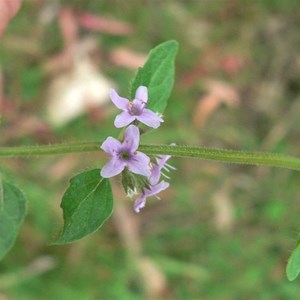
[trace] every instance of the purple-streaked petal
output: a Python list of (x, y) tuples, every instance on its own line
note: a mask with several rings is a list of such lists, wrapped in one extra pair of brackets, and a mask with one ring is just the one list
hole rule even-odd
[(120, 114), (116, 116), (114, 123), (115, 127), (120, 128), (124, 127), (128, 125), (135, 120), (135, 116), (130, 115), (127, 111), (125, 111)]
[(119, 96), (117, 92), (113, 89), (111, 89), (109, 95), (113, 103), (114, 103), (116, 107), (125, 111), (128, 109), (129, 104), (129, 100), (125, 98)]
[(150, 189), (146, 189), (145, 188), (144, 193), (146, 196), (147, 197), (153, 196), (168, 188), (170, 184), (168, 182), (162, 181), (156, 185), (152, 186), (151, 187)]
[(139, 213), (140, 212), (140, 208), (141, 209), (145, 206), (146, 200), (146, 196), (144, 195), (142, 195), (136, 199), (134, 203), (134, 209), (136, 213)]
[(143, 86), (141, 86), (136, 90), (135, 99), (136, 99), (140, 100), (146, 103), (147, 103), (148, 99), (148, 91), (147, 87)]
[(101, 170), (100, 175), (105, 178), (109, 178), (114, 176), (122, 172), (124, 169), (126, 165), (126, 163), (115, 157), (112, 157), (103, 167)]
[(120, 141), (112, 137), (108, 137), (102, 144), (100, 148), (106, 152), (107, 153), (113, 156), (116, 152), (117, 151), (120, 149), (121, 145)]
[(140, 135), (138, 127), (134, 126), (135, 125), (130, 125), (126, 130), (124, 134), (124, 140), (122, 145), (132, 153), (136, 151), (138, 149), (139, 143)]
[(159, 127), (161, 122), (163, 122), (163, 119), (156, 114), (152, 111), (148, 109), (144, 109), (142, 113), (138, 116), (136, 116), (136, 119), (142, 123), (143, 123), (148, 126), (153, 128), (157, 128)]
[(127, 166), (130, 171), (134, 173), (148, 177), (151, 175), (149, 164), (150, 163), (150, 159), (148, 156), (141, 152), (137, 151), (138, 152), (135, 152), (133, 157), (128, 161), (127, 162)]
[(157, 184), (160, 178), (160, 172), (161, 168), (157, 165), (153, 164), (152, 163), (151, 174), (149, 178), (149, 181), (151, 185), (153, 185)]

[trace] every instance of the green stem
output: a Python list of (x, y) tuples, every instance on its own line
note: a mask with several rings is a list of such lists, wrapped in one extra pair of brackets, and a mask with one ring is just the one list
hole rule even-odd
[[(298, 158), (282, 154), (263, 152), (253, 152), (232, 150), (214, 149), (199, 147), (177, 146), (140, 145), (139, 150), (149, 155), (171, 155), (177, 157), (194, 158), (218, 161), (222, 162), (243, 164), (258, 165), (263, 165), (275, 167), (286, 168), (294, 170), (300, 170), (300, 159)], [(102, 142), (87, 142), (85, 143), (77, 143), (65, 144), (49, 145), (20, 147), (0, 147), (0, 157), (25, 157), (45, 155), (61, 154), (81, 152), (94, 152), (101, 151), (99, 147)]]
[(86, 142), (82, 143), (78, 143), (60, 144), (46, 145), (15, 147), (0, 147), (0, 157), (21, 157), (40, 156), (44, 155), (63, 154), (71, 153), (86, 152), (91, 152), (100, 151), (101, 142)]
[(199, 147), (179, 146), (161, 146), (141, 145), (138, 149), (145, 153), (151, 155), (151, 154), (155, 155), (159, 154), (166, 155), (170, 155), (178, 157), (184, 157), (218, 161), (221, 162), (242, 164), (257, 165), (263, 165), (275, 167), (284, 168), (295, 170), (300, 170), (300, 158), (294, 157), (287, 155), (274, 153), (262, 152), (255, 152), (245, 151), (231, 150)]

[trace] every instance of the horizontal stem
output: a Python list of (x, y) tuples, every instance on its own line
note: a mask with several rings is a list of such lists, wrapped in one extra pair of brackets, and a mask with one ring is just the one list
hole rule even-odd
[[(298, 158), (282, 154), (263, 152), (257, 152), (217, 149), (213, 149), (201, 147), (153, 145), (140, 145), (139, 150), (149, 155), (171, 155), (177, 157), (194, 158), (218, 161), (222, 162), (243, 164), (258, 165), (263, 165), (275, 167), (286, 168), (294, 170), (300, 170), (300, 159)], [(53, 145), (32, 146), (22, 147), (0, 147), (0, 157), (26, 157), (46, 155), (86, 152), (92, 152), (101, 151), (99, 147), (102, 142), (88, 142), (84, 143), (59, 144)]]
[(208, 160), (212, 160), (221, 162), (242, 164), (257, 165), (264, 165), (274, 167), (285, 168), (295, 170), (300, 170), (300, 158), (294, 157), (287, 155), (274, 153), (231, 150), (210, 148), (200, 147), (178, 146), (160, 146), (142, 145), (138, 148), (145, 153), (151, 155), (151, 154), (156, 155), (170, 155), (178, 157), (195, 158)]
[(100, 151), (101, 142), (86, 142), (84, 143), (79, 143), (59, 144), (55, 144), (31, 146), (11, 147), (0, 147), (0, 157), (20, 157), (41, 156), (46, 155), (63, 154), (72, 153), (85, 152), (89, 152)]

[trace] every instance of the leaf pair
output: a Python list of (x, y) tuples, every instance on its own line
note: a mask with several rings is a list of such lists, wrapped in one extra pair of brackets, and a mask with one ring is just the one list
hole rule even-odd
[[(70, 186), (65, 193), (61, 205), (64, 211), (64, 227), (60, 238), (54, 244), (60, 244), (69, 243), (79, 239), (97, 230), (111, 214), (113, 205), (113, 200), (111, 187), (108, 180), (99, 178), (100, 169), (97, 169), (84, 172), (72, 178)], [(26, 211), (26, 200), (22, 192), (13, 185), (4, 181), (0, 176), (0, 259), (2, 259), (13, 246), (17, 237), (21, 226), (23, 222)]]

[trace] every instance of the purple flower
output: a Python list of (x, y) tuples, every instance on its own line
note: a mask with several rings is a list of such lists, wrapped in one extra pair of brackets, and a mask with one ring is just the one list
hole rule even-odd
[(161, 182), (157, 184), (150, 187), (150, 189), (144, 189), (142, 194), (137, 198), (134, 204), (134, 208), (135, 212), (139, 213), (141, 208), (142, 209), (145, 206), (147, 197), (154, 196), (158, 199), (160, 200), (160, 198), (156, 195), (169, 187), (169, 183), (164, 181), (161, 181)]
[[(156, 164), (151, 164), (151, 174), (149, 177), (150, 188), (144, 188), (141, 195), (137, 198), (134, 204), (134, 208), (135, 212), (139, 213), (141, 208), (145, 207), (147, 197), (154, 196), (159, 199), (161, 199), (156, 195), (160, 192), (168, 188), (169, 187), (169, 183), (164, 181), (159, 182), (161, 175), (169, 179), (169, 177), (160, 171), (163, 169), (169, 173), (169, 169), (175, 169), (175, 168), (167, 163), (167, 161), (172, 157), (169, 155), (161, 155), (163, 156), (158, 156), (156, 159)], [(176, 144), (171, 144), (171, 146), (172, 146)]]
[(121, 114), (117, 115), (114, 124), (117, 128), (125, 127), (135, 120), (137, 120), (146, 125), (153, 128), (158, 128), (163, 119), (152, 111), (145, 108), (147, 104), (148, 98), (148, 89), (144, 86), (140, 86), (136, 92), (135, 98), (132, 102), (125, 98), (120, 97), (114, 89), (111, 89), (110, 94), (111, 101), (120, 109), (124, 111)]
[(120, 173), (127, 167), (131, 172), (145, 176), (149, 177), (151, 174), (149, 165), (150, 161), (148, 156), (141, 152), (137, 151), (139, 144), (139, 136), (140, 138), (139, 130), (136, 126), (130, 125), (126, 130), (124, 134), (124, 139), (123, 143), (112, 137), (108, 137), (103, 143), (100, 148), (112, 156), (110, 159), (104, 166), (101, 171), (101, 176), (105, 178), (112, 177)]

